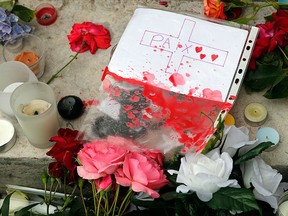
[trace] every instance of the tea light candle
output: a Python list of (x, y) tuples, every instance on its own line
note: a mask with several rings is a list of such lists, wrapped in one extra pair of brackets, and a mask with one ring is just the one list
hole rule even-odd
[(258, 126), (264, 123), (267, 117), (268, 113), (267, 114), (267, 109), (262, 104), (258, 103), (250, 103), (245, 109), (244, 113), (245, 119), (248, 124), (252, 126)]
[(24, 114), (31, 116), (35, 115), (39, 115), (43, 113), (47, 110), (48, 110), (51, 105), (51, 104), (43, 100), (33, 100), (27, 104), (22, 105), (22, 103), (20, 106), (21, 112)]
[(224, 119), (224, 123), (226, 126), (230, 126), (235, 125), (235, 118), (233, 117), (234, 116), (228, 113), (227, 114)]
[(14, 127), (12, 123), (5, 119), (0, 118), (0, 152), (3, 152), (8, 150), (14, 145), (16, 137), (15, 135), (15, 131)]
[(43, 4), (38, 5), (35, 11), (36, 19), (39, 24), (45, 26), (53, 24), (56, 20), (57, 18), (57, 14), (56, 10), (53, 5), (47, 3), (43, 3)]
[(260, 128), (256, 133), (256, 139), (258, 139), (259, 143), (266, 142), (271, 142), (275, 145), (265, 150), (272, 150), (277, 147), (280, 140), (280, 138), (279, 134), (274, 128), (268, 127), (262, 127), (264, 128)]
[(279, 216), (287, 216), (288, 214), (288, 201), (284, 201), (286, 202), (281, 203), (278, 209)]

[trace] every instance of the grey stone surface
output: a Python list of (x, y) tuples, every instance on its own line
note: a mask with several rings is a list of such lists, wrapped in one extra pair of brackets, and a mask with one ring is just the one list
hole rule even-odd
[[(58, 100), (64, 96), (72, 94), (78, 96), (87, 101), (98, 97), (99, 93), (100, 80), (103, 70), (108, 63), (112, 47), (118, 42), (127, 24), (135, 9), (140, 6), (158, 8), (165, 10), (169, 10), (186, 13), (202, 14), (203, 9), (203, 5), (202, 1), (177, 0), (171, 0), (168, 7), (160, 6), (158, 0), (55, 0), (48, 1), (27, 0), (19, 0), (19, 3), (33, 9), (40, 3), (48, 2), (54, 5), (58, 12), (58, 18), (56, 22), (49, 26), (40, 26), (34, 20), (31, 24), (34, 29), (34, 33), (42, 38), (47, 48), (45, 73), (40, 79), (40, 81), (46, 81), (60, 68), (64, 65), (73, 53), (70, 49), (66, 35), (70, 33), (73, 24), (88, 21), (105, 25), (110, 31), (112, 38), (111, 47), (106, 50), (98, 50), (94, 56), (87, 52), (80, 54), (77, 60), (72, 63), (68, 68), (63, 71), (62, 76), (58, 78), (51, 84)], [(45, 154), (49, 149), (39, 149), (35, 148), (28, 142), (16, 120), (10, 118), (16, 128), (17, 134), (17, 139), (16, 143), (12, 149), (5, 153), (0, 153), (0, 191), (3, 191), (6, 183), (35, 187), (41, 187), (42, 185), (38, 176), (50, 159)], [(260, 93), (248, 95), (242, 88), (236, 103), (231, 112), (236, 119), (237, 126), (247, 125), (251, 130), (251, 139), (255, 138), (255, 132), (259, 129), (256, 127), (250, 127), (244, 122), (243, 115), (244, 108), (251, 102), (259, 102), (263, 104), (267, 107), (269, 113), (269, 117), (263, 126), (270, 126), (276, 128), (280, 134), (281, 140), (279, 147), (272, 152), (263, 153), (262, 155), (265, 160), (275, 168), (279, 168), (284, 175), (287, 170), (286, 166), (288, 159), (288, 147), (287, 149), (288, 134), (286, 130), (288, 123), (287, 99), (269, 100), (264, 98)], [(80, 119), (68, 122), (61, 119), (62, 128), (71, 125), (76, 129), (79, 129), (87, 111)], [(271, 13), (273, 9), (269, 8), (259, 12), (257, 21), (250, 24), (260, 23), (264, 21), (263, 17)], [(3, 62), (3, 58), (0, 54), (0, 62)], [(0, 116), (7, 117), (2, 113)]]

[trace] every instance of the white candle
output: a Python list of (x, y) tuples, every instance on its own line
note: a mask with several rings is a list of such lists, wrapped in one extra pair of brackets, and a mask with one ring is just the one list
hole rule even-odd
[(22, 104), (19, 107), (19, 108), (23, 114), (25, 114), (31, 116), (35, 115), (39, 115), (43, 113), (48, 110), (51, 105), (51, 104), (46, 101), (42, 100), (33, 100), (26, 104)]
[(52, 88), (48, 85), (42, 82), (26, 82), (18, 87), (14, 90), (11, 97), (10, 102), (11, 107), (25, 135), (33, 146), (40, 148), (47, 148), (51, 147), (55, 143), (49, 142), (51, 137), (56, 135), (58, 130), (60, 126), (58, 121), (57, 108), (55, 96)]
[(281, 216), (287, 216), (288, 214), (288, 201), (284, 201), (286, 202), (281, 203), (278, 210), (278, 215)]
[(4, 88), (3, 92), (8, 93), (9, 93), (13, 92), (16, 88), (22, 84), (24, 83), (22, 82), (17, 82), (13, 83), (9, 85)]
[(3, 152), (8, 150), (14, 145), (15, 141), (15, 131), (14, 127), (12, 123), (5, 119), (1, 119), (0, 117), (0, 152)]
[(245, 109), (244, 113), (245, 119), (248, 124), (252, 126), (258, 126), (264, 123), (267, 117), (268, 113), (266, 107), (259, 103), (250, 103)]

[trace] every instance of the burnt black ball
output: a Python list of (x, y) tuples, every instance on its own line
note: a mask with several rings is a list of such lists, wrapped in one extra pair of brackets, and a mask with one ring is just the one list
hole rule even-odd
[(68, 120), (72, 120), (77, 118), (81, 116), (84, 113), (85, 107), (82, 100), (78, 97), (73, 95), (69, 95), (64, 97), (58, 102), (57, 107), (58, 111), (61, 117)]

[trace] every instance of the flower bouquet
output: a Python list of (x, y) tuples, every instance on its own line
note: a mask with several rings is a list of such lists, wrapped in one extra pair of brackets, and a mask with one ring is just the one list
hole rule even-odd
[[(58, 135), (50, 139), (56, 143), (47, 154), (55, 159), (41, 175), (44, 186), (43, 200), (36, 202), (30, 205), (26, 204), (17, 214), (22, 215), (32, 211), (36, 215), (40, 214), (32, 210), (38, 205), (46, 206), (46, 215), (179, 215), (258, 215), (265, 211), (265, 215), (274, 215), (277, 211), (279, 198), (288, 187), (288, 183), (282, 182), (282, 175), (265, 163), (260, 156), (261, 152), (271, 147), (274, 143), (268, 142), (260, 143), (256, 140), (249, 141), (248, 129), (244, 127), (226, 126), (220, 121), (214, 136), (208, 143), (205, 149), (200, 153), (191, 152), (184, 154), (177, 153), (170, 159), (164, 157), (160, 151), (148, 149), (132, 140), (116, 136), (90, 141), (83, 140), (83, 133), (68, 128), (59, 130)], [(10, 193), (4, 200), (1, 210), (3, 215), (9, 210)], [(58, 190), (65, 194), (61, 197), (55, 195)]]

